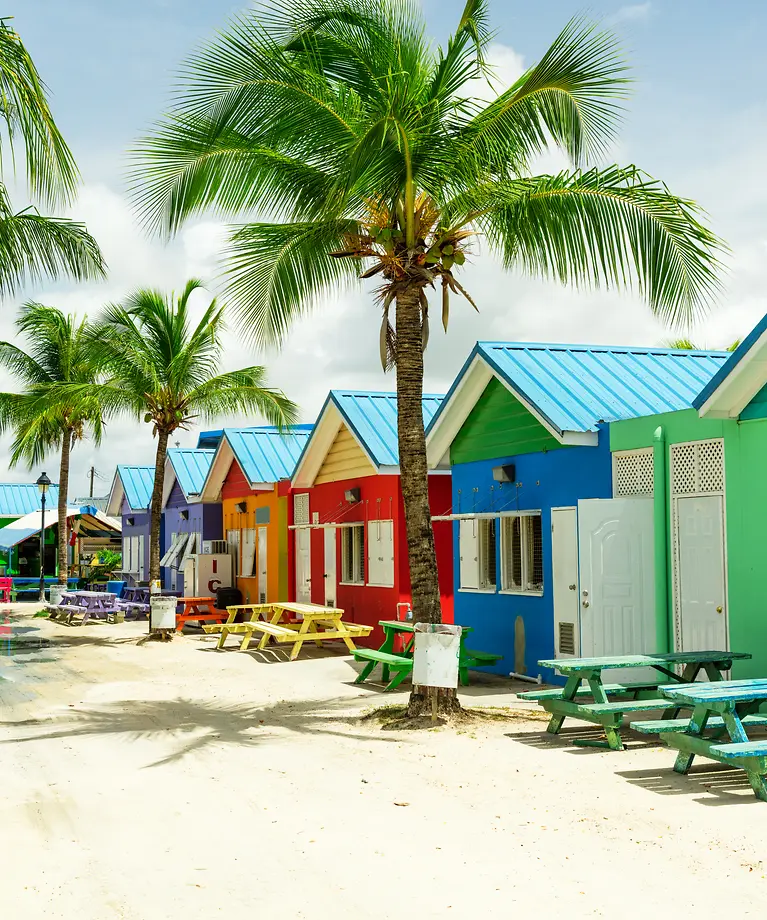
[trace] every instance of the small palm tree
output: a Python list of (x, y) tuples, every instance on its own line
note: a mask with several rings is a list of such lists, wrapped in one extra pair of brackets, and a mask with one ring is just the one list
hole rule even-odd
[[(55, 123), (49, 107), (45, 87), (19, 35), (0, 18), (0, 122), (6, 130), (0, 133), (0, 152), (8, 146), (7, 160), (15, 164), (18, 146), (22, 148), (28, 186), (32, 197), (51, 207), (70, 203), (74, 198), (79, 176), (74, 160)], [(0, 181), (0, 294), (12, 293), (25, 283), (65, 274), (79, 280), (103, 277), (104, 266), (99, 247), (81, 223), (58, 217), (42, 216), (34, 206), (15, 213), (4, 183)]]
[[(281, 342), (292, 324), (330, 290), (371, 276), (380, 279), (381, 353), (384, 366), (396, 365), (400, 462), (415, 620), (438, 622), (442, 614), (428, 496), (426, 448), (422, 412), (423, 355), (435, 293), (447, 328), (451, 295), (469, 297), (460, 278), (481, 239), (508, 267), (582, 286), (636, 287), (656, 314), (670, 322), (685, 322), (717, 292), (719, 240), (702, 224), (697, 207), (633, 166), (598, 167), (616, 134), (629, 80), (614, 35), (580, 18), (568, 24), (539, 62), (489, 103), (476, 94), (476, 80), (493, 76), (485, 58), (491, 38), (487, 0), (467, 0), (455, 33), (441, 49), (428, 39), (420, 5), (413, 0), (265, 0), (239, 18), (187, 63), (173, 109), (135, 151), (134, 195), (148, 225), (170, 236), (189, 219), (210, 209), (239, 220), (247, 212), (260, 217), (232, 230), (225, 269), (229, 301), (259, 344)], [(572, 167), (555, 175), (533, 175), (534, 160), (553, 143), (569, 157)]]
[[(98, 445), (102, 434), (102, 412), (90, 389), (96, 380), (97, 369), (93, 357), (89, 324), (50, 306), (30, 302), (24, 305), (16, 322), (17, 330), (26, 339), (27, 351), (12, 342), (0, 341), (0, 366), (10, 371), (24, 387), (21, 393), (0, 393), (0, 431), (12, 430), (14, 434), (10, 464), (14, 466), (22, 459), (30, 468), (41, 462), (51, 449), (60, 450), (58, 513), (58, 582), (66, 585), (68, 573), (67, 544), (67, 506), (71, 448), (90, 433)], [(74, 386), (78, 389), (61, 402), (57, 396), (61, 386)]]
[[(688, 338), (681, 338), (672, 340), (667, 343), (668, 348), (679, 350), (690, 350), (694, 351), (707, 350), (693, 342)], [(741, 343), (741, 339), (739, 337), (724, 349), (729, 352), (733, 352), (738, 348)]]
[(103, 380), (94, 387), (64, 389), (65, 393), (87, 392), (100, 403), (107, 417), (125, 413), (152, 425), (153, 434), (157, 439), (154, 486), (151, 501), (150, 559), (149, 575), (151, 582), (160, 578), (160, 525), (166, 454), (170, 435), (198, 419), (210, 421), (224, 415), (243, 413), (260, 413), (272, 424), (283, 426), (296, 420), (296, 408), (281, 391), (267, 388), (265, 367), (256, 366), (219, 374), (218, 369), (222, 353), (221, 334), (224, 328), (224, 308), (213, 299), (195, 327), (190, 323), (189, 302), (191, 295), (203, 286), (199, 280), (190, 280), (179, 297), (147, 289), (136, 290), (123, 304), (108, 306), (102, 318), (91, 331), (92, 341), (98, 353)]

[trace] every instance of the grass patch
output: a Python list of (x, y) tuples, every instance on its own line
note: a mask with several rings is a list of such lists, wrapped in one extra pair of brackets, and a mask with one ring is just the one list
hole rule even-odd
[(538, 709), (517, 709), (509, 707), (466, 707), (448, 716), (441, 714), (434, 723), (429, 714), (415, 718), (408, 717), (406, 705), (389, 704), (377, 707), (366, 712), (361, 716), (360, 721), (365, 724), (376, 723), (384, 730), (426, 730), (448, 725), (460, 730), (465, 730), (492, 724), (516, 724), (526, 722), (548, 722), (550, 715)]

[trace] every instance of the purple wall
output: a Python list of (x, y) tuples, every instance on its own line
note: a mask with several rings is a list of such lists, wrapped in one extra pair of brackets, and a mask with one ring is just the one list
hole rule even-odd
[[(205, 504), (187, 502), (177, 482), (175, 482), (163, 514), (163, 536), (161, 556), (165, 554), (170, 547), (172, 533), (201, 533), (203, 540), (222, 540), (222, 507), (221, 503)], [(169, 568), (162, 568), (163, 587), (171, 589), (171, 578), (173, 570)], [(183, 591), (183, 576), (180, 571), (176, 575), (176, 590)], [(184, 520), (181, 516), (181, 511), (188, 512), (188, 519)]]
[[(148, 579), (150, 546), (150, 513), (146, 511), (134, 512), (130, 508), (124, 498), (121, 509), (123, 541), (127, 538), (142, 535), (144, 536), (144, 580)], [(163, 539), (162, 520), (161, 522), (161, 546)], [(138, 580), (138, 576), (134, 574), (133, 579)]]

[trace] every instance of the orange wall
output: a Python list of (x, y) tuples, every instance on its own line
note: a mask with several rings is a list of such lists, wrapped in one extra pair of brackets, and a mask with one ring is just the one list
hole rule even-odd
[[(222, 488), (223, 528), (225, 539), (227, 531), (267, 528), (267, 602), (287, 599), (288, 583), (287, 532), (287, 499), (279, 496), (277, 484), (270, 491), (256, 492), (251, 490), (238, 464), (234, 460)], [(258, 577), (240, 577), (236, 580), (246, 602), (258, 603)], [(255, 510), (266, 507), (270, 509), (270, 519), (268, 524), (257, 526), (255, 522)], [(258, 549), (257, 545), (254, 571), (259, 572)], [(245, 511), (238, 510), (237, 505), (245, 502)], [(241, 551), (243, 540), (241, 535)]]

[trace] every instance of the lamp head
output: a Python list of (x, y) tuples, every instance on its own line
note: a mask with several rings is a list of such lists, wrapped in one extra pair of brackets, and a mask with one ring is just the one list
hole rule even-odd
[(51, 481), (47, 475), (46, 472), (42, 472), (36, 483), (41, 494), (44, 495), (47, 491), (50, 485), (51, 485)]

